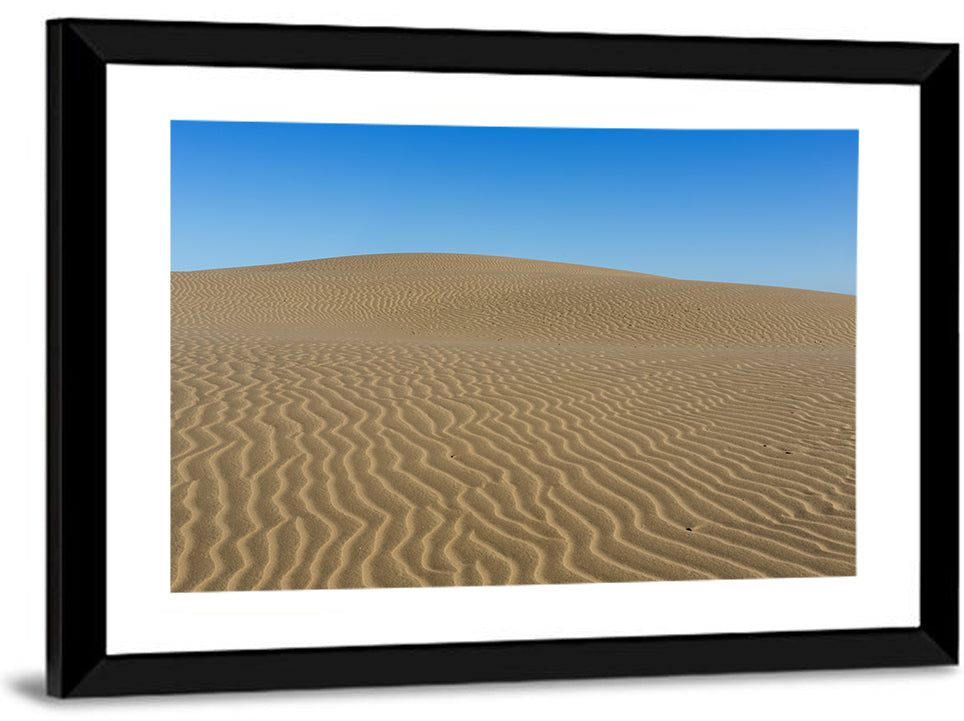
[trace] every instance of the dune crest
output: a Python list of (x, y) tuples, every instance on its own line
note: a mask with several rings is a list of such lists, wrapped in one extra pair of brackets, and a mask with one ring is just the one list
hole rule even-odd
[(854, 400), (855, 297), (814, 291), (678, 280), (626, 271), (492, 256), (409, 253), (335, 258), (267, 266), (172, 273), (171, 588), (193, 591), (557, 583), (844, 575), (855, 573)]

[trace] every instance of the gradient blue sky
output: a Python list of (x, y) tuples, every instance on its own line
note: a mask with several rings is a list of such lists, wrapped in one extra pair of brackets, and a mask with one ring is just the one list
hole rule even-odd
[(611, 267), (686, 279), (783, 286), (855, 294), (856, 266), (858, 132), (854, 130), (678, 130), (514, 128), (176, 121), (171, 123), (172, 270), (189, 270), (255, 265), (359, 254), (401, 252), (456, 252), (528, 258)]

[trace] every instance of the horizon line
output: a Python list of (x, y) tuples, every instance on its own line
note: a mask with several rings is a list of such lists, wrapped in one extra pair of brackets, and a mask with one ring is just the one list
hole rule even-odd
[(362, 253), (349, 255), (316, 257), (290, 261), (281, 261), (273, 263), (261, 263), (239, 266), (224, 266), (183, 270), (171, 269), (170, 273), (187, 273), (238, 270), (315, 262), (319, 261), (371, 257), (382, 257), (406, 255), (462, 256), (480, 258), (491, 258), (532, 262), (598, 269), (687, 282), (751, 286), (774, 288), (841, 295), (856, 297), (856, 293), (850, 293), (792, 286), (776, 285), (760, 283), (683, 278), (645, 272), (633, 269), (591, 265), (584, 263), (574, 263), (562, 261), (514, 256), (506, 256), (478, 253), (461, 253), (446, 251), (399, 251), (388, 253)]

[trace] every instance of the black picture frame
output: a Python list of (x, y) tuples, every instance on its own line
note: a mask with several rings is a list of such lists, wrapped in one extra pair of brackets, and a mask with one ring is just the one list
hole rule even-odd
[[(830, 41), (389, 28), (59, 19), (48, 21), (48, 191), (47, 692), (59, 697), (506, 681), (957, 664), (958, 657), (958, 207), (959, 49), (956, 44)], [(106, 67), (112, 63), (129, 64), (584, 75), (916, 85), (920, 92), (921, 328), (921, 449), (920, 624), (914, 627), (627, 638), (603, 638), (364, 647), (110, 655), (106, 653), (106, 175)]]

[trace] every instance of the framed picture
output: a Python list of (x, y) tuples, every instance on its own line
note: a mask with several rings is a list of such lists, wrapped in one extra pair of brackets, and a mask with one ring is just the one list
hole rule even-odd
[(957, 300), (958, 286), (958, 47), (936, 44), (60, 19), (48, 23), (48, 693), (60, 697), (955, 664), (958, 644)]

